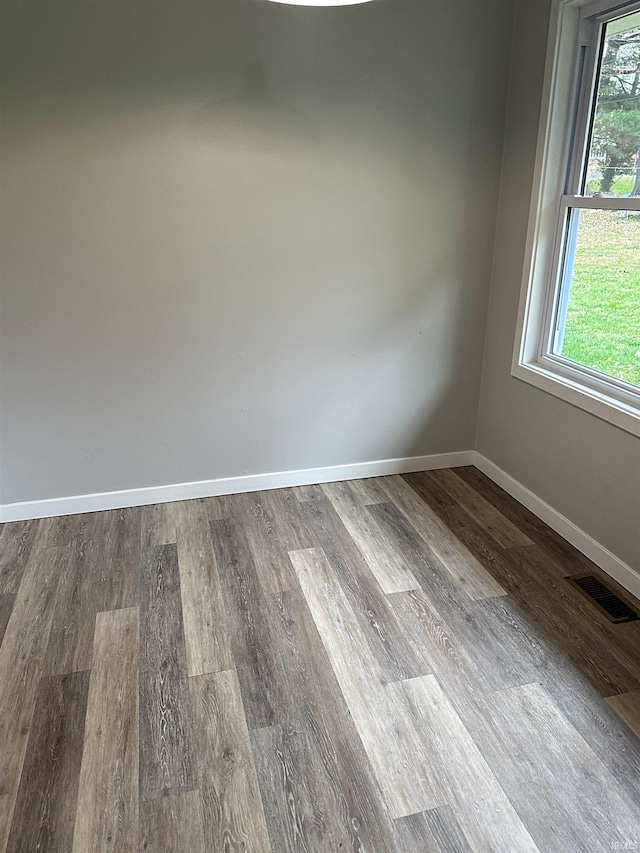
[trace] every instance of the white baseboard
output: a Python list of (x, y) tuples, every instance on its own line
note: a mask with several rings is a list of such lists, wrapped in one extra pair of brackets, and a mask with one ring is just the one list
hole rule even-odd
[(0, 523), (179, 501), (215, 496), (398, 474), (474, 465), (492, 480), (558, 533), (636, 597), (640, 599), (640, 574), (487, 458), (475, 451), (457, 452), (301, 470), (262, 474), (178, 484), (7, 504), (0, 506)]
[(640, 599), (640, 574), (548, 504), (492, 462), (478, 452), (474, 452), (474, 465), (488, 477), (497, 484), (591, 560), (606, 573), (637, 598)]
[(0, 506), (0, 522), (7, 522), (92, 512), (232, 494), (381, 476), (472, 465), (475, 451), (458, 452), (292, 471), (254, 475), (161, 486), (7, 504)]

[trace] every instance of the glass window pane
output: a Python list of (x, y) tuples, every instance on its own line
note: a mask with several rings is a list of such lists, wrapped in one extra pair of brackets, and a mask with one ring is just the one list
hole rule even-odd
[(596, 105), (591, 143), (586, 172), (586, 185), (583, 189), (584, 195), (621, 196), (640, 196), (640, 11), (610, 22), (606, 27), (604, 35), (603, 58), (596, 89)]
[(601, 210), (573, 209), (571, 213), (569, 245), (555, 333), (553, 352), (586, 366), (640, 387), (640, 213)]

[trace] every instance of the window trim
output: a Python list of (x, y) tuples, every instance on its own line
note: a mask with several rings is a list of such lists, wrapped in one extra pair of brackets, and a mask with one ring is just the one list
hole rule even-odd
[(628, 384), (549, 352), (546, 345), (557, 303), (559, 272), (566, 232), (564, 211), (571, 207), (640, 210), (640, 198), (596, 198), (570, 195), (577, 186), (577, 177), (589, 137), (586, 91), (590, 93), (600, 64), (594, 50), (585, 58), (586, 45), (592, 46), (605, 23), (623, 13), (636, 11), (640, 4), (610, 0), (554, 0), (549, 38), (542, 109), (527, 238), (524, 270), (511, 372), (512, 376), (564, 400), (628, 432), (640, 436), (640, 395)]

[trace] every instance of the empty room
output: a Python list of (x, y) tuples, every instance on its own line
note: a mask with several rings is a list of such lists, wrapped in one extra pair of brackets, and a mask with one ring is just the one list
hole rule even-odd
[(640, 0), (0, 0), (0, 853), (595, 853), (640, 850)]

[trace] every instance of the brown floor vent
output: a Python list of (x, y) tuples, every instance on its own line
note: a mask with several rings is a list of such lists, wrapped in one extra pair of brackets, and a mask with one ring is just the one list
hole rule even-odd
[(568, 576), (566, 580), (593, 603), (612, 623), (622, 623), (637, 620), (639, 615), (637, 610), (610, 587), (601, 579), (593, 575), (587, 575)]

